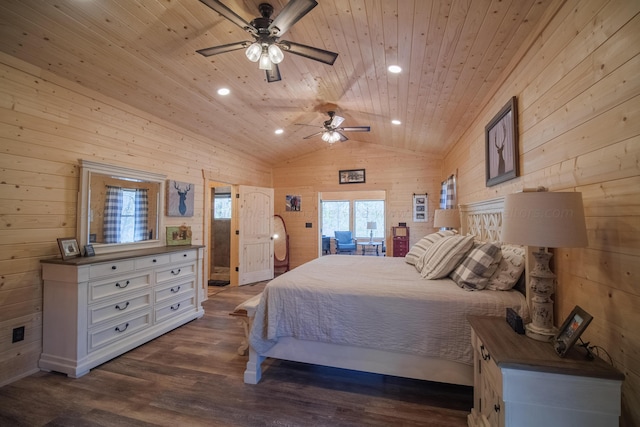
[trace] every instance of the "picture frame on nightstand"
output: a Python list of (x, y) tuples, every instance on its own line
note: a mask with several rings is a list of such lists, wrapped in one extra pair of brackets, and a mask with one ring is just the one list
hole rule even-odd
[(554, 338), (554, 348), (557, 354), (561, 357), (565, 357), (567, 353), (573, 346), (592, 320), (594, 318), (579, 306), (575, 306), (575, 307), (570, 314), (565, 320)]

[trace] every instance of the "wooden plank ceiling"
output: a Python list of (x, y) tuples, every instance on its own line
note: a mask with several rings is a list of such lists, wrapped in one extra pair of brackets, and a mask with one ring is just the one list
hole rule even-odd
[[(250, 39), (248, 34), (197, 0), (3, 0), (0, 4), (0, 49), (11, 55), (204, 136), (275, 164), (322, 148), (327, 144), (318, 137), (306, 140), (302, 138), (319, 130), (329, 109), (346, 118), (344, 126), (371, 125), (371, 133), (348, 133), (351, 140), (440, 155), (464, 132), (464, 124), (474, 119), (483, 103), (490, 98), (515, 55), (534, 41), (533, 32), (552, 0), (318, 0), (318, 5), (287, 32), (283, 39), (337, 52), (338, 60), (331, 66), (285, 52), (280, 82), (266, 83), (265, 74), (239, 50), (205, 58), (195, 50)], [(249, 22), (259, 15), (258, 4), (265, 0), (222, 0), (228, 7)], [(276, 17), (288, 0), (270, 0)], [(399, 75), (387, 72), (388, 65), (399, 64), (403, 70)], [(221, 98), (216, 91), (225, 86), (232, 94)], [(393, 118), (403, 122), (399, 126), (390, 124)], [(294, 123), (317, 124), (316, 129)], [(285, 131), (281, 136), (273, 132), (279, 127)]]

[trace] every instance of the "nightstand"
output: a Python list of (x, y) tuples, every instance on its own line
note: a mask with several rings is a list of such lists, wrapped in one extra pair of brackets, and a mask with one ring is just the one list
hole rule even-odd
[(472, 331), (472, 344), (474, 355), (474, 406), (468, 418), (468, 426), (517, 427), (591, 426), (595, 427), (618, 426), (621, 406), (621, 387), (624, 375), (600, 358), (590, 361), (585, 358), (585, 350), (573, 347), (565, 358), (560, 358), (555, 352), (551, 344), (533, 340), (512, 330), (502, 317), (468, 316)]

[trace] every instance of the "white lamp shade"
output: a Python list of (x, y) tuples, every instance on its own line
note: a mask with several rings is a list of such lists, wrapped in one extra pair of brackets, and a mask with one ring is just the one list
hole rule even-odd
[(375, 222), (367, 222), (367, 229), (372, 230), (378, 229), (377, 228), (377, 223)]
[(537, 247), (561, 248), (566, 247), (583, 247), (588, 245), (582, 197), (581, 193), (575, 192), (522, 192), (505, 196), (502, 226), (502, 238), (504, 242)]
[(434, 215), (434, 227), (439, 228), (444, 227), (457, 229), (461, 226), (459, 211), (458, 209), (436, 209)]
[(268, 54), (265, 49), (261, 55), (259, 61), (259, 69), (264, 70), (272, 70), (272, 63), (270, 59)]

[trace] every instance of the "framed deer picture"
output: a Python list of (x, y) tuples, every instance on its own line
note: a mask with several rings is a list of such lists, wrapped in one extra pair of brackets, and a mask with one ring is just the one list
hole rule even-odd
[(518, 150), (517, 101), (516, 97), (512, 97), (510, 100), (490, 122), (485, 129), (486, 155), (486, 186), (490, 187), (518, 176), (518, 165), (519, 159)]
[(167, 188), (167, 216), (174, 217), (192, 217), (194, 214), (194, 184), (187, 183), (171, 180), (170, 179)]

